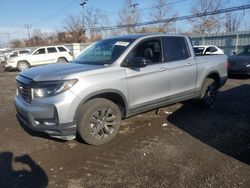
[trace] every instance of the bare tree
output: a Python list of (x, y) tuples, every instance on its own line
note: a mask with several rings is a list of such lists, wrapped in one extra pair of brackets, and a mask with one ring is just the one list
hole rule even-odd
[(137, 7), (134, 3), (133, 0), (124, 0), (124, 3), (122, 8), (119, 13), (119, 18), (118, 25), (128, 25), (128, 27), (126, 27), (125, 32), (128, 33), (128, 34), (137, 32), (136, 27), (133, 25), (140, 21), (140, 13)]
[[(222, 16), (217, 14), (218, 15), (208, 15), (193, 19), (190, 20), (191, 23), (193, 28), (192, 28), (194, 33), (203, 34), (220, 32), (219, 31), (224, 28), (220, 26), (224, 25), (223, 24), (223, 18)], [(224, 7), (224, 6), (228, 0), (194, 0), (192, 5), (191, 8), (191, 13), (194, 15), (207, 12), (214, 11), (218, 10)]]
[[(168, 18), (175, 18), (177, 15), (177, 13), (173, 11), (173, 7), (169, 4), (167, 4), (167, 0), (156, 0), (154, 6), (155, 7), (150, 13), (150, 18), (154, 20), (155, 21), (162, 20)], [(169, 21), (171, 22), (167, 22), (159, 24), (158, 24), (152, 28), (152, 31), (155, 32), (172, 32), (176, 30), (174, 27), (174, 22), (173, 22)]]
[[(66, 31), (66, 33), (60, 35), (64, 37), (64, 42), (75, 42), (79, 43), (87, 41), (86, 40), (85, 32), (83, 31), (81, 18), (80, 16), (76, 16), (70, 15), (64, 20), (63, 25), (64, 23), (64, 28)], [(63, 37), (61, 37), (61, 41), (62, 39)]]
[(11, 41), (10, 40), (10, 44), (11, 48), (19, 48), (24, 47), (24, 42), (23, 41), (18, 39), (15, 39)]
[(31, 47), (32, 46), (36, 46), (53, 45), (58, 44), (58, 38), (56, 33), (54, 32), (45, 32), (39, 29), (34, 29), (32, 33), (32, 35), (30, 39), (26, 40), (24, 40), (25, 46)]
[(238, 31), (240, 27), (242, 19), (242, 16), (244, 15), (240, 15), (235, 13), (227, 13), (225, 17), (225, 28), (226, 32)]
[(106, 26), (110, 25), (109, 21), (107, 16), (101, 13), (100, 9), (94, 9), (96, 10), (91, 9), (87, 9), (85, 17), (85, 25), (88, 32), (87, 32), (89, 36), (89, 41), (94, 41), (99, 40), (101, 39), (103, 34), (104, 34), (103, 31), (97, 30), (96, 28), (104, 26)]

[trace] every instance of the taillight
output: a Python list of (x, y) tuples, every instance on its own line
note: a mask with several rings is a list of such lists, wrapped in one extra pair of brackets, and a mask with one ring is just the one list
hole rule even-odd
[(230, 63), (228, 59), (227, 62), (225, 65), (228, 70), (228, 68)]

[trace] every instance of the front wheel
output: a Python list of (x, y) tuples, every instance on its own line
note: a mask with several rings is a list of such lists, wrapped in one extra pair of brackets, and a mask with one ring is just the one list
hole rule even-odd
[(17, 64), (17, 68), (19, 72), (20, 70), (20, 72), (29, 68), (29, 63), (25, 61), (19, 61)]
[(82, 108), (81, 108), (77, 118), (77, 127), (78, 133), (83, 140), (87, 143), (91, 145), (101, 145), (106, 143), (115, 137), (118, 132), (120, 127), (121, 117), (121, 112), (118, 106), (110, 100), (102, 98), (96, 98), (90, 100), (84, 104), (83, 104)]
[(205, 81), (202, 91), (202, 96), (200, 97), (200, 101), (202, 105), (211, 107), (212, 106), (213, 106), (216, 100), (218, 91), (218, 86), (217, 82), (213, 79), (211, 78), (207, 78)]

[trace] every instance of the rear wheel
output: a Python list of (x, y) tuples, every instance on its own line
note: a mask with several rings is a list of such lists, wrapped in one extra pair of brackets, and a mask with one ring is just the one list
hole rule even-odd
[(17, 64), (17, 68), (19, 72), (20, 70), (20, 72), (29, 68), (29, 63), (25, 61), (19, 61)]
[(68, 61), (64, 58), (60, 57), (62, 58), (58, 58), (57, 63), (67, 63)]
[(218, 91), (218, 84), (214, 79), (210, 78), (206, 78), (205, 82), (202, 89), (202, 93), (200, 99), (201, 104), (205, 106), (209, 106), (209, 107), (213, 106), (216, 100)]
[(106, 143), (115, 137), (118, 132), (120, 127), (121, 117), (121, 112), (118, 106), (110, 100), (102, 98), (94, 98), (96, 99), (92, 99), (84, 104), (80, 110), (80, 111), (77, 118), (77, 129), (80, 136), (85, 142), (91, 145), (101, 145)]

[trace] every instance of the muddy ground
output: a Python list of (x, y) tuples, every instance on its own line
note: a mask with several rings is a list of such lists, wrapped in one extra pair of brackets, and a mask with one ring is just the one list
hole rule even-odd
[(157, 115), (155, 110), (122, 121), (122, 127), (117, 137), (108, 144), (98, 147), (89, 146), (78, 139), (73, 141), (63, 142), (39, 136), (33, 136), (21, 127), (17, 120), (13, 101), (15, 94), (15, 80), (16, 72), (4, 72), (0, 70), (0, 187), (67, 187), (71, 188), (80, 187), (196, 187), (250, 187), (250, 79), (240, 78), (229, 79), (224, 87), (220, 90), (217, 102), (214, 108), (203, 108), (191, 102), (180, 103), (160, 109)]

